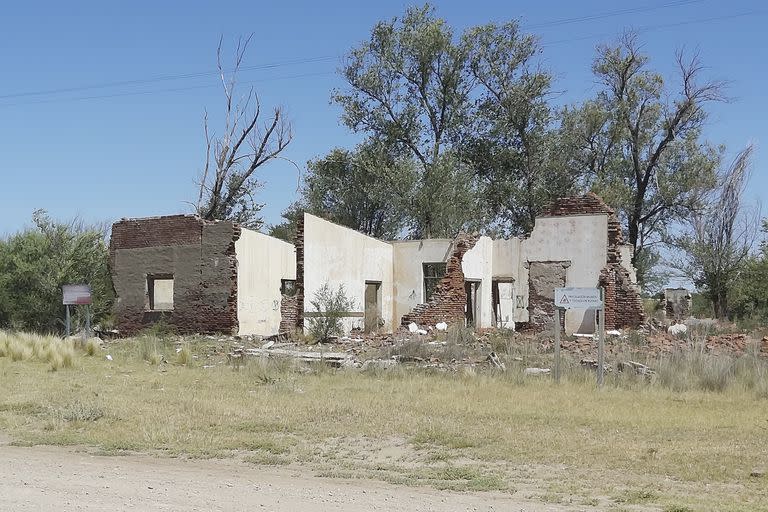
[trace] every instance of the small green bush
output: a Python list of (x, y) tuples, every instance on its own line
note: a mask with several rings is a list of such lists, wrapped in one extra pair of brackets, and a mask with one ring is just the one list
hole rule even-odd
[(313, 342), (324, 342), (334, 336), (340, 336), (344, 334), (343, 320), (345, 313), (354, 309), (355, 305), (353, 300), (347, 296), (343, 284), (335, 290), (327, 283), (316, 291), (310, 302), (315, 314), (308, 318), (308, 330)]

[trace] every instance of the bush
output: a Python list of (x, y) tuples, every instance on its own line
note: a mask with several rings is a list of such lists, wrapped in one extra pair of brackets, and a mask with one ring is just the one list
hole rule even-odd
[(354, 301), (347, 296), (343, 284), (336, 291), (327, 283), (316, 291), (310, 303), (314, 311), (315, 315), (308, 317), (308, 327), (311, 338), (315, 342), (323, 342), (334, 336), (341, 336), (344, 332), (343, 319), (346, 312), (351, 311), (355, 306)]
[[(56, 222), (49, 218), (45, 211), (37, 210), (33, 216), (35, 226), (0, 240), (0, 327), (6, 326), (18, 330), (52, 333), (64, 331), (65, 308), (62, 304), (61, 287), (66, 284), (90, 284), (93, 294), (93, 322), (99, 322), (110, 314), (114, 294), (108, 267), (108, 249), (105, 240), (105, 229), (100, 226), (90, 226), (78, 221), (67, 223)], [(75, 330), (84, 324), (81, 308), (74, 308), (72, 320)]]

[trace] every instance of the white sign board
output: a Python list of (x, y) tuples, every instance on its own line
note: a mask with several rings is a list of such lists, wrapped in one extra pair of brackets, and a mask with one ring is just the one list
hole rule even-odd
[(600, 295), (600, 289), (596, 288), (555, 288), (555, 306), (559, 308), (568, 309), (599, 309), (603, 307), (603, 302)]
[(63, 305), (87, 305), (92, 303), (91, 296), (91, 288), (87, 285), (65, 285), (62, 287), (63, 295)]

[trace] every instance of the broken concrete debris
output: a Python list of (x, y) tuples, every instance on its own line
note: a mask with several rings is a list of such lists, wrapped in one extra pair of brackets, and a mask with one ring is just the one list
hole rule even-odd
[(668, 333), (674, 335), (682, 335), (686, 333), (688, 329), (686, 325), (682, 323), (675, 323), (671, 325), (670, 325), (667, 330)]

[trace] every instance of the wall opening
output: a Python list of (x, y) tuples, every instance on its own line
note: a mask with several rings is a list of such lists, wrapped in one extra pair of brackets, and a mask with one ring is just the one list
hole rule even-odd
[(292, 297), (296, 295), (297, 291), (296, 280), (288, 279), (281, 279), (281, 295), (285, 297)]
[(369, 333), (373, 332), (383, 325), (381, 302), (381, 282), (374, 282), (366, 281), (365, 286), (364, 327), (364, 332)]
[(538, 330), (547, 330), (553, 328), (555, 306), (554, 305), (554, 288), (564, 287), (566, 283), (567, 269), (570, 265), (570, 261), (534, 261), (529, 263), (529, 297), (528, 301), (529, 319), (529, 324)]
[(432, 263), (422, 263), (423, 270), (424, 294), (424, 298), (423, 302), (428, 302), (431, 298), (436, 289), (439, 282), (446, 275), (447, 263), (445, 262), (436, 262)]
[(468, 327), (475, 327), (479, 325), (480, 319), (480, 305), (478, 299), (480, 295), (479, 293), (480, 283), (479, 281), (465, 281), (466, 305), (465, 313), (466, 325)]
[(147, 308), (151, 311), (172, 311), (174, 308), (174, 279), (172, 274), (155, 274), (151, 275), (147, 275)]
[(492, 282), (492, 299), (493, 303), (492, 314), (492, 319), (493, 325), (497, 328), (506, 328), (515, 329), (514, 319), (514, 315), (516, 304), (516, 300), (514, 283), (514, 279), (494, 279)]

